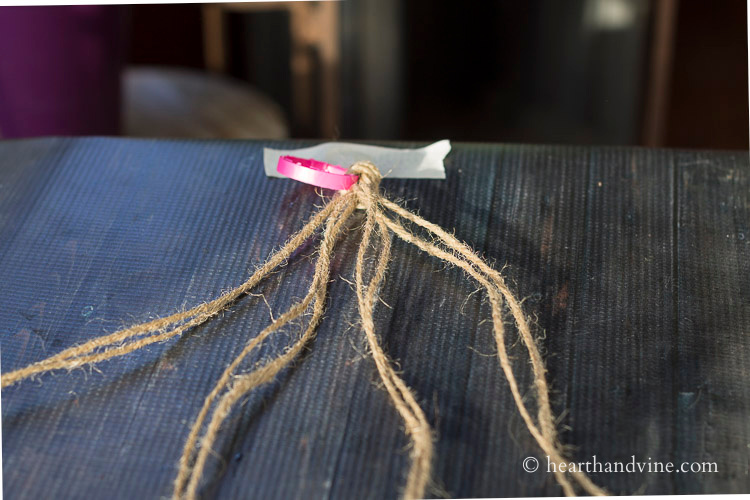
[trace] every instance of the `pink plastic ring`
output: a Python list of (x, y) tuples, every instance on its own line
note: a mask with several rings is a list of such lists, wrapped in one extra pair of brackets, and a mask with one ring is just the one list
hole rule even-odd
[(346, 173), (346, 169), (340, 166), (330, 164), (312, 159), (305, 159), (288, 156), (283, 156), (279, 158), (276, 171), (285, 176), (296, 180), (302, 182), (320, 187), (337, 190), (348, 190), (358, 180), (359, 176)]

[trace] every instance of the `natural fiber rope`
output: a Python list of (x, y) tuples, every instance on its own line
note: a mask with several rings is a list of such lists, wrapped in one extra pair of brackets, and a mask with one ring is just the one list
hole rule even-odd
[[(382, 196), (379, 189), (381, 174), (370, 162), (358, 162), (350, 170), (361, 178), (349, 191), (338, 194), (243, 284), (214, 300), (185, 311), (134, 326), (100, 337), (18, 370), (1, 375), (2, 388), (42, 373), (60, 369), (68, 370), (120, 356), (157, 342), (163, 342), (207, 321), (247, 293), (285, 261), (325, 223), (314, 274), (307, 296), (291, 307), (252, 339), (225, 370), (205, 400), (186, 440), (174, 485), (173, 498), (195, 500), (206, 463), (222, 425), (237, 402), (254, 389), (273, 380), (277, 374), (291, 363), (311, 340), (323, 315), (331, 258), (336, 241), (356, 208), (364, 209), (365, 219), (355, 265), (355, 286), (362, 327), (379, 376), (393, 404), (405, 423), (405, 431), (410, 440), (410, 467), (403, 492), (404, 499), (423, 498), (428, 484), (433, 453), (433, 437), (429, 423), (414, 394), (396, 372), (382, 348), (375, 330), (374, 311), (379, 289), (384, 279), (391, 253), (391, 233), (431, 255), (460, 268), (485, 289), (491, 306), (494, 335), (500, 363), (518, 410), (529, 431), (552, 463), (566, 462), (559, 441), (549, 399), (549, 389), (543, 360), (520, 304), (501, 276), (469, 247), (441, 228), (408, 211)], [(521, 394), (506, 348), (502, 303), (507, 305), (531, 360), (537, 407), (536, 421), (532, 416)], [(236, 374), (241, 363), (271, 335), (306, 313), (312, 305), (312, 313), (304, 332), (285, 352), (243, 374)], [(582, 472), (563, 473), (558, 466), (554, 476), (566, 495), (575, 495), (574, 483), (591, 495), (607, 494)], [(433, 238), (428, 240), (414, 234), (404, 227), (399, 218), (427, 230)], [(365, 260), (373, 245), (378, 248), (371, 276), (366, 280)], [(373, 234), (378, 234), (379, 244), (372, 245)]]
[[(355, 285), (362, 324), (377, 370), (394, 405), (406, 424), (406, 431), (412, 443), (411, 454), (412, 466), (409, 472), (404, 493), (404, 498), (422, 498), (429, 478), (433, 451), (431, 430), (426, 418), (414, 395), (390, 364), (377, 339), (373, 315), (374, 305), (378, 288), (385, 275), (391, 249), (391, 240), (378, 206), (380, 174), (376, 167), (369, 163), (360, 163), (353, 166), (350, 170), (359, 175), (361, 180), (354, 189), (366, 212), (366, 219), (355, 267)], [(381, 249), (373, 276), (366, 288), (363, 279), (363, 262), (370, 244), (372, 233), (377, 224), (381, 238)]]

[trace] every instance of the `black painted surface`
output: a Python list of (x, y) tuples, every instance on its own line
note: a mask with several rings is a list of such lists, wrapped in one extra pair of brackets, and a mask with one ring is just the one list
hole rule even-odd
[[(747, 154), (628, 149), (458, 144), (446, 161), (448, 181), (384, 180), (383, 188), (428, 219), (450, 229), (505, 271), (536, 321), (547, 359), (556, 412), (563, 415), (563, 437), (576, 461), (631, 461), (716, 462), (718, 473), (592, 473), (594, 481), (616, 493), (750, 493), (750, 342), (746, 334), (750, 316), (750, 208)], [(18, 368), (86, 339), (206, 300), (235, 285), (303, 223), (319, 200), (312, 188), (292, 181), (265, 179), (261, 167), (263, 143), (94, 139), (0, 142), (0, 328), (3, 372)], [(244, 297), (226, 314), (172, 341), (98, 366), (24, 382), (2, 392), (4, 491), (8, 498), (155, 498), (169, 496), (183, 442), (202, 401), (230, 359), (270, 320), (267, 305), (257, 297)], [(408, 455), (400, 421), (382, 390), (358, 329), (356, 304), (350, 284), (358, 233), (356, 221), (336, 252), (327, 315), (309, 352), (274, 384), (252, 395), (228, 419), (204, 480), (204, 496), (226, 498), (395, 498), (404, 482)], [(461, 273), (396, 240), (390, 268), (376, 319), (385, 347), (417, 394), (437, 434), (434, 493), (464, 496), (560, 495), (550, 473), (524, 473), (521, 463), (529, 455), (544, 460), (518, 415), (494, 354), (488, 306)], [(311, 244), (260, 287), (276, 314), (305, 291), (313, 266)], [(528, 366), (514, 334), (510, 340), (519, 378), (530, 396)], [(290, 336), (280, 334), (251, 363), (284, 347)]]

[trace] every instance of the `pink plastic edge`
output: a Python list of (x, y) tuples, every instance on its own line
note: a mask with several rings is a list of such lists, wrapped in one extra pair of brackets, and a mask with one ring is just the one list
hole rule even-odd
[(346, 169), (337, 165), (332, 165), (312, 159), (305, 159), (288, 156), (283, 156), (279, 158), (276, 171), (285, 176), (301, 182), (324, 188), (338, 190), (348, 190), (358, 179), (358, 175), (346, 174)]

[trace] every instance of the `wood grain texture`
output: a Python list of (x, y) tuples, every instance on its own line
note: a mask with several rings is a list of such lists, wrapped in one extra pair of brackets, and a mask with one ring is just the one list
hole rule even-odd
[[(747, 339), (750, 218), (747, 154), (634, 149), (474, 144), (458, 144), (446, 160), (447, 180), (383, 180), (387, 193), (469, 243), (508, 274), (543, 339), (556, 412), (562, 415), (563, 437), (576, 461), (629, 461), (716, 462), (718, 473), (592, 473), (594, 480), (614, 493), (750, 493), (750, 343)], [(47, 139), (0, 142), (0, 335), (3, 371), (20, 367), (83, 340), (205, 300), (243, 281), (249, 271), (300, 226), (320, 201), (312, 187), (263, 177), (262, 146), (298, 148), (302, 142)], [(249, 295), (220, 317), (178, 339), (91, 369), (60, 373), (6, 389), (2, 394), (4, 485), (8, 498), (157, 498), (169, 495), (183, 441), (203, 399), (229, 361), (270, 319), (265, 301)], [(364, 348), (351, 281), (359, 231), (356, 219), (334, 256), (327, 314), (310, 351), (274, 384), (254, 394), (230, 415), (201, 489), (206, 498), (395, 498), (404, 484), (407, 463), (406, 438)], [(463, 275), (395, 239), (393, 258), (375, 317), (385, 348), (420, 399), (437, 436), (434, 493), (460, 497), (560, 495), (551, 473), (524, 473), (521, 460), (532, 455), (547, 464), (520, 420), (496, 359), (487, 303)], [(276, 314), (305, 292), (312, 273), (311, 244), (259, 288)], [(513, 333), (509, 342), (520, 382), (528, 389), (531, 373)], [(250, 364), (283, 348), (299, 327), (274, 338)]]

